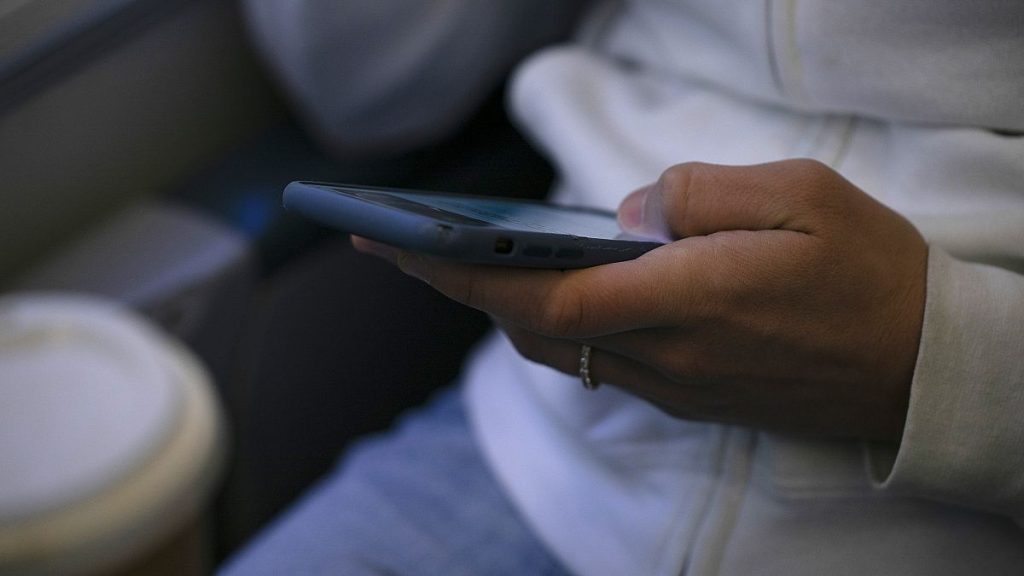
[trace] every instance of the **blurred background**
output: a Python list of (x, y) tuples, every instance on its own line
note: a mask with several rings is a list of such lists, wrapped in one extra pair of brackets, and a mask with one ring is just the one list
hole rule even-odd
[[(227, 448), (201, 519), (204, 572), (238, 547), (330, 467), (352, 439), (380, 429), (452, 379), (468, 349), (489, 326), (486, 318), (446, 301), (374, 259), (353, 252), (345, 236), (281, 211), (280, 192), (290, 180), (320, 180), (538, 198), (547, 193), (552, 171), (507, 122), (498, 85), (469, 119), (444, 139), (378, 155), (327, 154), (309, 135), (255, 51), (241, 8), (232, 0), (0, 0), (0, 290), (11, 296), (59, 291), (91, 295), (126, 306), (184, 346), (204, 366), (223, 416)], [(19, 467), (10, 449), (0, 453), (0, 467)], [(2, 363), (15, 355), (0, 355), (0, 388), (11, 384)], [(4, 572), (5, 549), (0, 545), (0, 572)]]

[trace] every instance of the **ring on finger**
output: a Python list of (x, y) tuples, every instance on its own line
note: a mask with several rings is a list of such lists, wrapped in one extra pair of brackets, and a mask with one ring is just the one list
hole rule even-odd
[(592, 350), (591, 346), (584, 344), (581, 348), (579, 363), (579, 375), (583, 386), (585, 390), (594, 391), (599, 387), (600, 383), (593, 379), (591, 373), (591, 366), (590, 368)]

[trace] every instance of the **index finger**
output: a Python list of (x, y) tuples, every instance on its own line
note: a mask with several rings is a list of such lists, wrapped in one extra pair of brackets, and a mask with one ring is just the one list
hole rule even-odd
[(662, 247), (633, 260), (574, 270), (547, 270), (463, 264), (406, 252), (399, 254), (398, 265), (404, 271), (423, 280), (450, 298), (545, 336), (567, 339), (592, 338), (665, 323), (666, 286), (658, 277), (664, 274), (666, 250)]

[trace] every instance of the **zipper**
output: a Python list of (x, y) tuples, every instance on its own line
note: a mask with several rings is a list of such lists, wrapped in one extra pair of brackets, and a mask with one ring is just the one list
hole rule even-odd
[(765, 0), (766, 50), (772, 77), (776, 87), (782, 97), (787, 100), (791, 100), (804, 105), (808, 100), (803, 86), (802, 65), (796, 31), (797, 0)]

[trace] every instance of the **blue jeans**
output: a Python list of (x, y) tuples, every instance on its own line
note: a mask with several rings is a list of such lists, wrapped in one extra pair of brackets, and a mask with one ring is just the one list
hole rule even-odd
[(566, 572), (528, 529), (501, 491), (474, 442), (458, 392), (450, 389), (426, 407), (408, 416), (391, 432), (356, 444), (337, 469), (223, 567), (223, 575), (274, 574), (420, 574), (473, 575), (529, 574), (560, 575)]

